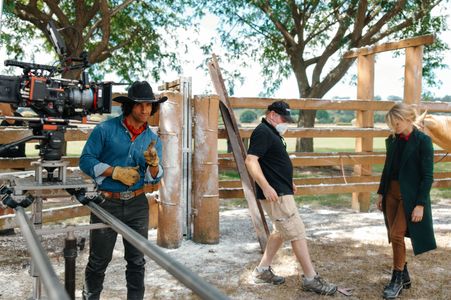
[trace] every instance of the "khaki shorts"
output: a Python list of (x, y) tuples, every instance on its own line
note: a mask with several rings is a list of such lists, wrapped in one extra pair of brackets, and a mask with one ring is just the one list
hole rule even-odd
[(284, 241), (292, 241), (296, 240), (305, 239), (305, 229), (304, 224), (298, 212), (298, 209), (294, 199), (293, 195), (287, 195), (279, 197), (278, 201), (274, 202), (267, 200), (259, 200), (264, 210), (271, 220), (274, 228), (273, 233), (276, 234), (280, 234)]

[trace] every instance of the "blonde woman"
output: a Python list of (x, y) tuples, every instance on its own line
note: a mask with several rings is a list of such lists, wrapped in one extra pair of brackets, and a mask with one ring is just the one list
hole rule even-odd
[(393, 271), (390, 283), (384, 288), (383, 297), (387, 299), (395, 299), (405, 289), (410, 288), (411, 282), (407, 268), (406, 257), (405, 237), (410, 237), (414, 253), (416, 255), (435, 249), (436, 245), (433, 229), (430, 198), (430, 191), (433, 180), (433, 150), (431, 138), (415, 127), (416, 111), (410, 106), (401, 102), (393, 106), (386, 115), (386, 121), (393, 133), (386, 140), (386, 158), (378, 192), (379, 196), (377, 203), (378, 209), (383, 212), (388, 234), (389, 241), (392, 245), (393, 255)]

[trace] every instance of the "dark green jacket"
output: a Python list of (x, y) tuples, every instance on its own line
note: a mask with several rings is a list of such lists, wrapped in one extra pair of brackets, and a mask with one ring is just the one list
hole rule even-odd
[[(415, 255), (423, 253), (436, 248), (436, 244), (433, 229), (430, 196), (430, 191), (433, 180), (433, 163), (434, 154), (431, 138), (415, 128), (405, 146), (400, 165), (399, 176), (400, 186), (408, 229), (406, 236), (411, 238), (413, 250)], [(394, 158), (394, 152), (396, 145), (396, 138), (391, 136), (385, 140), (387, 153), (378, 193), (384, 196), (382, 204), (386, 226), (387, 220), (385, 210), (385, 196), (388, 192), (391, 170)], [(424, 213), (422, 221), (417, 223), (411, 222), (411, 215), (413, 210), (416, 205), (424, 205)]]

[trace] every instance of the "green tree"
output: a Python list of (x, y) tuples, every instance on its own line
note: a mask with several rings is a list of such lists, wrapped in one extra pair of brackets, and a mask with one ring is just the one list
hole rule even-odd
[(318, 110), (316, 115), (318, 122), (324, 124), (330, 123), (334, 120), (333, 119), (327, 111), (323, 110)]
[[(437, 33), (443, 30), (445, 17), (431, 16), (431, 10), (444, 1), (438, 0), (410, 0), (390, 1), (380, 0), (366, 1), (362, 0), (304, 1), (231, 0), (227, 1), (217, 0), (199, 0), (211, 12), (221, 17), (220, 35), (223, 43), (230, 50), (228, 59), (244, 58), (245, 64), (257, 59), (262, 67), (266, 90), (269, 94), (277, 89), (284, 78), (293, 73), (297, 81), (299, 96), (303, 98), (321, 98), (344, 76), (355, 60), (342, 58), (343, 53), (348, 50), (374, 44), (382, 41), (400, 39), (428, 33)], [(433, 73), (429, 66), (441, 67), (443, 55), (440, 50), (447, 48), (445, 44), (439, 41), (427, 49), (423, 73), (432, 78)], [(316, 111), (301, 111), (298, 126), (313, 127)], [(311, 138), (298, 140), (297, 151), (313, 151), (313, 142)]]
[(240, 116), (240, 122), (243, 123), (251, 123), (255, 121), (258, 117), (256, 113), (254, 111), (250, 110), (245, 110)]
[[(83, 51), (87, 51), (89, 64), (95, 64), (91, 70), (98, 75), (102, 72), (115, 72), (127, 81), (140, 76), (146, 77), (151, 76), (157, 79), (166, 66), (177, 68), (175, 52), (167, 50), (167, 41), (177, 42), (172, 33), (175, 29), (189, 24), (190, 19), (185, 11), (185, 0), (134, 1), (130, 0), (34, 0), (29, 1), (21, 0), (15, 1), (5, 0), (4, 17), (1, 36), (2, 44), (5, 44), (9, 56), (19, 59), (23, 57), (24, 51), (31, 51), (30, 46), (32, 40), (43, 38), (45, 43), (34, 50), (51, 52), (50, 38), (46, 30), (47, 24), (50, 20), (54, 21), (65, 42), (70, 57), (79, 57)], [(67, 78), (78, 78), (80, 70), (62, 74)], [(153, 63), (151, 69), (146, 65), (149, 61)]]

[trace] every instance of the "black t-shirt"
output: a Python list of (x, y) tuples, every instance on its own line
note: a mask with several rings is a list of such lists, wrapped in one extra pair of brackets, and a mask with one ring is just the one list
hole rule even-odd
[[(293, 179), (293, 168), (292, 163), (286, 150), (286, 145), (284, 139), (279, 134), (276, 129), (263, 118), (261, 123), (256, 127), (251, 136), (248, 153), (259, 157), (259, 163), (264, 175), (268, 182), (275, 190), (279, 196), (288, 195), (293, 195), (293, 189), (292, 185)], [(257, 199), (265, 199), (262, 189), (256, 184)]]

